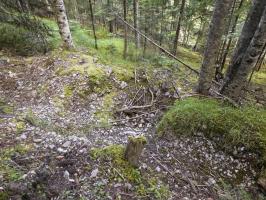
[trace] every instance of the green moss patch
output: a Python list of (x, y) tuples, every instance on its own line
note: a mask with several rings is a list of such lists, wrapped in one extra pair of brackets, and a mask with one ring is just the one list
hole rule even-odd
[(15, 181), (20, 179), (23, 173), (18, 169), (13, 166), (11, 162), (9, 162), (11, 159), (12, 155), (17, 154), (23, 155), (30, 151), (30, 150), (32, 147), (28, 145), (16, 145), (16, 146), (3, 149), (0, 152), (0, 175), (3, 176), (4, 180), (9, 181)]
[(162, 183), (159, 179), (146, 173), (142, 173), (139, 169), (132, 167), (124, 158), (125, 149), (123, 145), (112, 145), (104, 148), (100, 148), (92, 149), (91, 154), (92, 158), (101, 162), (110, 161), (110, 166), (103, 163), (102, 162), (101, 166), (107, 166), (104, 170), (111, 169), (111, 173), (108, 177), (110, 180), (110, 182), (124, 182), (133, 184), (134, 192), (140, 197), (148, 196), (153, 199), (168, 199), (170, 193), (168, 187)]
[(172, 132), (178, 134), (193, 134), (198, 132), (202, 132), (211, 139), (215, 139), (219, 138), (219, 145), (229, 152), (233, 150), (235, 146), (244, 146), (249, 151), (257, 153), (261, 156), (263, 162), (266, 162), (266, 110), (253, 107), (234, 108), (221, 102), (215, 100), (207, 99), (190, 98), (185, 100), (176, 102), (176, 103), (164, 116), (158, 126), (158, 132), (161, 134), (165, 134), (168, 132)]
[(13, 114), (14, 112), (14, 107), (11, 105), (7, 104), (4, 100), (0, 99), (0, 113), (9, 114)]

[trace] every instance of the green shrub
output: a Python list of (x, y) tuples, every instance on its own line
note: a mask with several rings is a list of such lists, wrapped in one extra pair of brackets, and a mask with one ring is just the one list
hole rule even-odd
[(0, 23), (0, 36), (1, 34), (0, 41), (0, 47), (9, 49), (17, 54), (25, 56), (26, 55), (31, 55), (37, 53), (41, 53), (46, 52), (48, 48), (48, 44), (41, 39), (39, 38), (42, 38), (33, 33), (22, 28), (17, 27), (13, 25), (2, 23)]
[(234, 108), (219, 101), (208, 99), (189, 98), (185, 100), (176, 102), (176, 103), (164, 116), (159, 124), (158, 129), (159, 133), (164, 134), (169, 131), (178, 134), (193, 134), (199, 132), (203, 132), (208, 137), (214, 140), (219, 140), (218, 144), (224, 149), (229, 151), (229, 152), (233, 150), (235, 146), (243, 146), (248, 150), (259, 154), (264, 162), (266, 162), (266, 110), (253, 107)]

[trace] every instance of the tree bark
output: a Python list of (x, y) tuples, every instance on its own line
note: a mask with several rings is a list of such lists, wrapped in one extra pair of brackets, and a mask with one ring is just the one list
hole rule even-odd
[[(134, 28), (138, 29), (139, 31), (139, 14), (140, 16), (139, 11), (139, 0), (134, 0), (133, 2), (134, 18)], [(140, 48), (140, 36), (138, 32), (136, 30), (135, 33), (135, 42), (136, 48)]]
[(202, 94), (207, 95), (209, 94), (209, 90), (211, 87), (213, 79), (215, 75), (215, 63), (219, 47), (221, 43), (221, 39), (223, 34), (225, 30), (226, 22), (226, 17), (228, 14), (232, 5), (232, 1), (230, 0), (217, 0), (216, 2), (214, 11), (210, 25), (207, 42), (204, 54), (204, 57), (200, 73), (199, 81), (197, 91)]
[[(127, 28), (127, 27), (126, 23), (124, 26), (124, 49), (123, 56), (125, 60), (127, 56), (128, 44)], [(124, 20), (127, 21), (127, 0), (123, 0), (124, 17)]]
[(244, 55), (251, 42), (251, 41), (260, 22), (261, 17), (263, 13), (264, 9), (266, 5), (266, 1), (262, 0), (255, 0), (249, 12), (245, 23), (236, 47), (233, 54), (228, 68), (224, 79), (224, 83), (222, 88), (221, 91), (222, 95), (227, 93), (227, 88), (230, 83), (234, 78), (238, 71)]
[(245, 87), (247, 83), (247, 80), (248, 76), (252, 70), (254, 68), (261, 53), (263, 51), (264, 45), (266, 42), (266, 9), (264, 9), (264, 12), (260, 21), (258, 29), (257, 29), (253, 38), (243, 57), (241, 62), (238, 68), (239, 69), (234, 76), (234, 77), (227, 86), (226, 90), (224, 91), (226, 95), (236, 101), (239, 101), (242, 95), (242, 91)]
[(64, 46), (68, 49), (74, 48), (74, 45), (71, 34), (67, 17), (65, 8), (64, 1), (62, 0), (55, 0), (55, 6), (57, 21), (59, 29), (60, 34), (62, 39), (64, 43)]
[(179, 16), (178, 23), (177, 25), (175, 39), (174, 38), (173, 54), (176, 55), (177, 53), (177, 49), (179, 37), (180, 33), (181, 25), (183, 18), (184, 11), (186, 0), (182, 0), (180, 11)]

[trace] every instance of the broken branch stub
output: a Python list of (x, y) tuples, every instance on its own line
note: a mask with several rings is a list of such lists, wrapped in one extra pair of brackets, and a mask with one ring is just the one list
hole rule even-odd
[(131, 135), (128, 139), (128, 143), (126, 147), (125, 154), (125, 158), (132, 166), (137, 167), (138, 167), (139, 163), (139, 160), (145, 145), (147, 143), (147, 139), (143, 136), (135, 137), (131, 137)]

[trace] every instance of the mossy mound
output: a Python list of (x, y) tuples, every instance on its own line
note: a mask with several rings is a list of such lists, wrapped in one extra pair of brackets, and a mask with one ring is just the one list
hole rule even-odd
[[(102, 166), (106, 166), (106, 170), (111, 170), (111, 173), (107, 175), (111, 183), (118, 182), (132, 183), (133, 187), (134, 192), (136, 193), (139, 198), (144, 197), (148, 195), (154, 199), (168, 199), (170, 193), (168, 187), (162, 183), (159, 179), (151, 175), (142, 172), (138, 169), (129, 164), (124, 158), (125, 156), (125, 147), (122, 145), (112, 145), (104, 148), (100, 148), (92, 149), (91, 154), (92, 158), (96, 159), (101, 162), (101, 167)], [(109, 164), (103, 163), (102, 162), (106, 162), (109, 161)]]
[(193, 134), (199, 132), (203, 132), (208, 137), (214, 140), (219, 140), (218, 144), (224, 149), (232, 152), (235, 146), (245, 147), (249, 151), (259, 154), (263, 163), (266, 163), (266, 110), (262, 108), (248, 107), (238, 108), (234, 108), (222, 102), (210, 99), (189, 98), (185, 100), (176, 102), (176, 103), (164, 116), (158, 126), (158, 132), (161, 134), (165, 134), (170, 131), (177, 134)]

